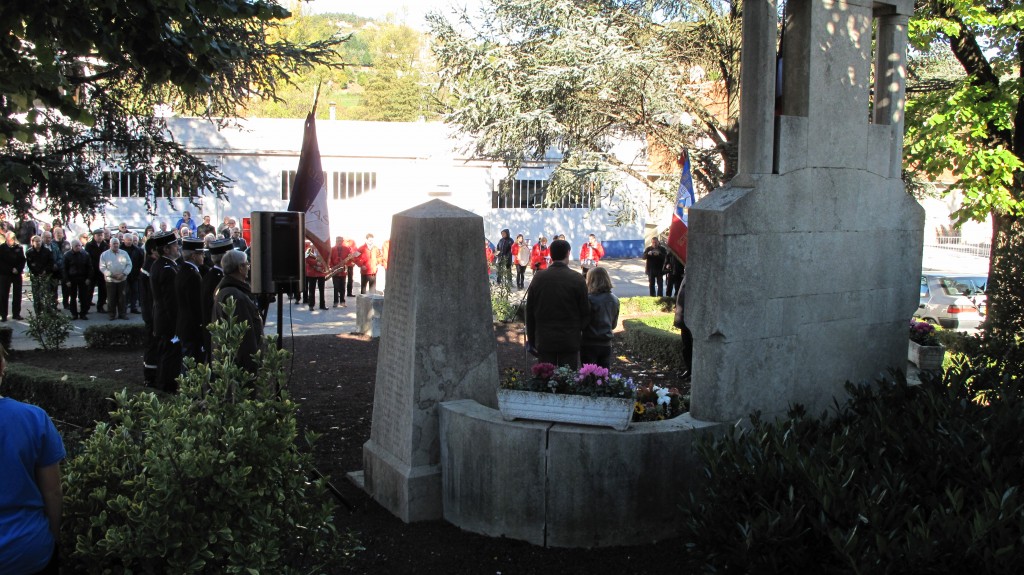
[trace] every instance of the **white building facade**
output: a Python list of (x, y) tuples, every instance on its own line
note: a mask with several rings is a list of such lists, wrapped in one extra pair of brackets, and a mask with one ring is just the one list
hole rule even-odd
[[(627, 193), (640, 195), (646, 203), (654, 203), (658, 221), (637, 221), (621, 226), (615, 226), (616, 201), (595, 195), (583, 198), (580, 204), (549, 208), (534, 208), (545, 192), (547, 178), (560, 158), (553, 155), (540, 162), (529, 162), (518, 172), (511, 195), (497, 193), (499, 182), (509, 174), (500, 163), (474, 159), (461, 152), (467, 144), (442, 123), (396, 123), (319, 120), (317, 124), (318, 141), (326, 180), (332, 239), (340, 235), (360, 242), (370, 232), (380, 241), (389, 237), (392, 215), (432, 199), (440, 199), (484, 217), (486, 239), (496, 243), (503, 228), (532, 240), (564, 233), (576, 251), (592, 232), (606, 245), (607, 257), (633, 257), (642, 253), (645, 225), (668, 226), (672, 202), (654, 197), (641, 184)], [(172, 227), (186, 208), (198, 222), (207, 214), (215, 226), (227, 215), (241, 221), (254, 211), (286, 211), (302, 142), (303, 120), (259, 119), (242, 121), (238, 127), (220, 128), (203, 119), (169, 118), (169, 126), (176, 140), (217, 167), (232, 181), (225, 200), (202, 195), (199, 209), (188, 204), (189, 189), (172, 192), (183, 197), (150, 197), (157, 215), (147, 212), (145, 190), (132, 188), (132, 179), (112, 168), (107, 177), (110, 202), (99, 223), (114, 227), (122, 221), (137, 229), (162, 220)], [(642, 143), (625, 143), (616, 148), (615, 154), (642, 174), (648, 172)]]

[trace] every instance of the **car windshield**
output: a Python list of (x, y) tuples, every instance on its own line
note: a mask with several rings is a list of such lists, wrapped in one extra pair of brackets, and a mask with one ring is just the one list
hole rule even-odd
[(944, 277), (940, 279), (940, 284), (947, 295), (975, 295), (984, 294), (987, 283), (987, 277)]

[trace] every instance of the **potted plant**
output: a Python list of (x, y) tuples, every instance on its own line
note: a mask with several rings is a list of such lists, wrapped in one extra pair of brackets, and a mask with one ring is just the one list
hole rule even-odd
[(673, 418), (689, 410), (689, 396), (682, 396), (676, 388), (663, 387), (653, 384), (643, 386), (637, 386), (632, 422), (660, 421)]
[(937, 341), (935, 325), (925, 322), (918, 321), (911, 319), (909, 330), (909, 337), (908, 360), (913, 363), (922, 371), (941, 371), (946, 349)]
[(516, 418), (589, 425), (608, 426), (620, 431), (628, 428), (634, 409), (636, 387), (632, 380), (619, 374), (611, 374), (608, 369), (592, 364), (585, 364), (577, 371), (565, 366), (557, 367), (549, 363), (538, 363), (531, 368), (531, 377), (527, 377), (521, 370), (507, 369), (498, 391), (499, 408), (504, 418), (510, 421)]

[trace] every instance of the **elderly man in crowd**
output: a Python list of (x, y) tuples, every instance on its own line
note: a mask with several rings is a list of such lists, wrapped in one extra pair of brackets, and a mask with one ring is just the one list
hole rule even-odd
[(120, 241), (114, 237), (110, 241), (110, 248), (100, 255), (100, 271), (106, 284), (107, 308), (110, 321), (116, 319), (127, 320), (127, 279), (132, 269), (132, 262), (130, 256), (124, 251), (120, 249)]
[(221, 263), (225, 276), (220, 282), (215, 295), (214, 320), (226, 319), (227, 315), (224, 305), (229, 300), (235, 301), (235, 310), (233, 316), (238, 322), (247, 321), (248, 325), (235, 359), (236, 363), (251, 373), (256, 373), (257, 363), (253, 356), (262, 349), (263, 339), (263, 325), (257, 306), (253, 303), (251, 290), (247, 278), (249, 266), (247, 258), (242, 251), (232, 250), (224, 254)]
[(62, 273), (65, 291), (69, 296), (69, 308), (73, 319), (88, 320), (87, 314), (91, 306), (90, 298), (91, 286), (93, 275), (91, 258), (83, 249), (81, 241), (74, 238), (71, 242), (71, 250), (64, 255)]
[(136, 314), (141, 313), (140, 307), (141, 305), (141, 286), (142, 269), (146, 256), (145, 252), (138, 243), (138, 236), (134, 233), (127, 233), (122, 240), (122, 250), (126, 252), (131, 260), (132, 267), (127, 279), (127, 302), (131, 313)]

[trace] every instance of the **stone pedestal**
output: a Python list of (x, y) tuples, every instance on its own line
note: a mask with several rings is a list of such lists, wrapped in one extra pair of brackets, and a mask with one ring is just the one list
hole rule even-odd
[[(686, 322), (694, 337), (692, 416), (705, 421), (731, 421), (759, 410), (767, 414), (784, 414), (793, 403), (804, 404), (812, 414), (828, 409), (847, 381), (870, 381), (892, 367), (905, 367), (906, 325), (917, 305), (925, 212), (905, 191), (900, 174), (904, 88), (899, 78), (905, 76), (906, 20), (914, 8), (908, 0), (887, 2), (805, 3), (788, 5), (781, 115), (775, 119), (774, 144), (759, 137), (740, 141), (740, 174), (728, 185), (711, 193), (689, 210)], [(745, 89), (742, 97), (760, 99), (742, 107), (741, 125), (752, 124), (758, 130), (772, 116), (774, 92)], [(744, 52), (744, 77), (775, 77), (774, 59), (756, 58)], [(775, 29), (774, 10), (752, 10), (759, 22), (749, 24)], [(872, 26), (877, 18), (880, 36), (873, 55)], [(744, 46), (750, 40), (745, 13)]]
[(383, 316), (384, 302), (384, 296), (376, 294), (362, 294), (356, 297), (357, 306), (356, 329), (357, 333), (374, 337), (380, 337), (381, 331), (381, 321)]
[(370, 440), (364, 446), (364, 488), (376, 500), (405, 522), (442, 518), (438, 403), (467, 398), (495, 408), (498, 374), (486, 264), (479, 250), (483, 237), (483, 218), (439, 200), (435, 200), (393, 216), (387, 296), (387, 314), (383, 316)]

